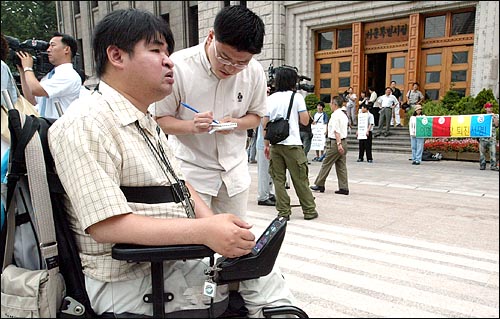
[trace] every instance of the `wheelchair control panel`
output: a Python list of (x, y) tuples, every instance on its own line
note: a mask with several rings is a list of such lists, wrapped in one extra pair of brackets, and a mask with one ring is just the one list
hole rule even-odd
[(250, 279), (254, 279), (269, 274), (273, 267), (285, 236), (287, 219), (282, 217), (276, 217), (270, 224), (258, 239), (250, 254), (235, 258), (219, 257), (216, 263), (218, 270), (215, 274), (214, 281), (219, 284)]

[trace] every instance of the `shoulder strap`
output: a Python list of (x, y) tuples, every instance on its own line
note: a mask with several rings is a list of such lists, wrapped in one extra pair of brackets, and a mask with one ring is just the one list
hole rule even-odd
[[(50, 194), (48, 186), (43, 150), (38, 130), (39, 125), (38, 118), (30, 116), (26, 116), (26, 123), (24, 123), (20, 140), (23, 141), (28, 140), (27, 144), (21, 143), (16, 147), (15, 154), (23, 150), (19, 146), (26, 146), (24, 152), (25, 158), (30, 159), (25, 161), (31, 198), (38, 238), (43, 259), (50, 273), (58, 272), (58, 252), (53, 217), (53, 213)], [(8, 228), (4, 259), (3, 269), (12, 262), (13, 244), (14, 244), (13, 233), (15, 222), (14, 206), (11, 200), (8, 204)], [(18, 161), (17, 165), (23, 164)], [(29, 138), (30, 134), (33, 137)]]
[(291, 97), (288, 109), (286, 120), (289, 120), (289, 118), (291, 111), (293, 103), (294, 96), (296, 93), (297, 92), (293, 92), (291, 96)]

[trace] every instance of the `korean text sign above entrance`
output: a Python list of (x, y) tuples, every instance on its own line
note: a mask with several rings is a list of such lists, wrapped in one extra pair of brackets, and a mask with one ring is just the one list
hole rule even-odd
[(390, 20), (379, 22), (371, 23), (367, 23), (364, 25), (364, 29), (365, 45), (371, 45), (383, 43), (387, 43), (408, 41), (408, 19), (399, 19), (397, 20)]
[(486, 137), (490, 137), (492, 132), (492, 114), (481, 114), (479, 115), (467, 115), (445, 116), (418, 116), (416, 123), (416, 137), (430, 138), (439, 137), (469, 137), (473, 138)]

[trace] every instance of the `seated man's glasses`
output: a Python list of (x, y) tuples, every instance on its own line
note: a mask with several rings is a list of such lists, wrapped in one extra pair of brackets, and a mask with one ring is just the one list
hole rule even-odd
[(222, 63), (220, 64), (231, 66), (239, 70), (243, 70), (244, 69), (248, 66), (249, 61), (245, 63), (239, 64), (235, 64), (224, 58), (219, 55), (216, 48), (215, 41), (214, 39), (214, 46), (215, 56), (219, 63)]

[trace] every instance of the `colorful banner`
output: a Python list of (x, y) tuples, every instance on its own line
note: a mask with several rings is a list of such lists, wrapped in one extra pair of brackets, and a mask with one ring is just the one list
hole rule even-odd
[(477, 115), (466, 115), (444, 116), (416, 116), (416, 137), (432, 138), (453, 137), (467, 137), (471, 138), (490, 137), (492, 128), (492, 114), (481, 114)]

